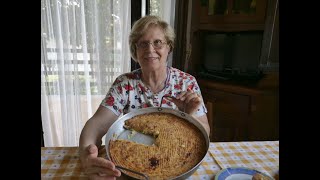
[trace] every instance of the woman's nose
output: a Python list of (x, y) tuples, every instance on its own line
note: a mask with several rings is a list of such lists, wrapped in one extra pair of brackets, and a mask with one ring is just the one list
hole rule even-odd
[(155, 51), (155, 49), (152, 42), (151, 42), (149, 43), (148, 44), (148, 45), (146, 49), (146, 50), (151, 51)]

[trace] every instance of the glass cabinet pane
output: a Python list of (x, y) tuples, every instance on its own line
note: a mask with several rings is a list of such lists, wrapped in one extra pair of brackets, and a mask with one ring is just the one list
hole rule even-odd
[(225, 15), (229, 12), (226, 11), (228, 10), (227, 5), (227, 0), (209, 0), (208, 9), (208, 15)]
[(256, 0), (235, 0), (233, 1), (232, 14), (247, 14), (247, 15), (251, 14), (255, 14), (256, 12)]

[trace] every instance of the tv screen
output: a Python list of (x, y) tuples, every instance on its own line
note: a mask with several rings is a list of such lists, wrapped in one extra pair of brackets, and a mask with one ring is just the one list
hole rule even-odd
[(238, 75), (247, 75), (259, 73), (259, 68), (261, 49), (262, 44), (263, 32), (261, 31), (253, 31), (249, 32), (213, 32), (205, 33), (202, 40), (204, 49), (203, 58), (203, 67), (209, 72), (215, 73), (220, 73)]

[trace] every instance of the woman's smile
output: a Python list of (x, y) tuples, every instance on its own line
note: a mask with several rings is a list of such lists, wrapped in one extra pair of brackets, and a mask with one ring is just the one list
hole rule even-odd
[(170, 51), (170, 48), (167, 43), (162, 44), (161, 47), (158, 47), (159, 42), (166, 42), (165, 34), (164, 34), (162, 29), (159, 28), (161, 27), (155, 26), (150, 26), (143, 36), (142, 36), (138, 42), (139, 46), (137, 49), (137, 59), (142, 69), (148, 68), (150, 70), (154, 70), (159, 68), (160, 66), (161, 71), (165, 70), (166, 67), (167, 57)]
[(145, 57), (144, 59), (149, 61), (160, 60), (160, 58), (158, 57)]

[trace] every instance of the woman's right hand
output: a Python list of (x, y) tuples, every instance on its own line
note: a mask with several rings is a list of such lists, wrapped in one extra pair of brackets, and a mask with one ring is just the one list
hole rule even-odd
[(100, 157), (98, 157), (98, 149), (96, 145), (91, 144), (87, 147), (81, 152), (80, 153), (80, 158), (82, 167), (84, 171), (88, 176), (90, 180), (112, 180), (116, 178), (121, 176), (121, 172), (117, 169), (115, 167), (114, 163), (104, 158)]

